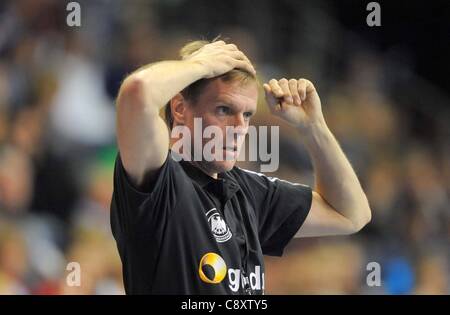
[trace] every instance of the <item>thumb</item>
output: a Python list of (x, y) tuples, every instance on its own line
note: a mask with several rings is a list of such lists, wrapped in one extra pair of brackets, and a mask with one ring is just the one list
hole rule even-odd
[(268, 105), (270, 109), (276, 112), (279, 112), (281, 109), (281, 105), (280, 107), (279, 101), (274, 95), (272, 92), (271, 87), (267, 84), (263, 84), (265, 94), (265, 98)]

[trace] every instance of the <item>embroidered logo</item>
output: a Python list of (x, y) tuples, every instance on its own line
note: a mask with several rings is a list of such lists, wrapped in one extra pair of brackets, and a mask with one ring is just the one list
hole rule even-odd
[(213, 208), (207, 212), (206, 215), (212, 232), (215, 238), (218, 243), (222, 243), (228, 241), (232, 236), (232, 234), (228, 226), (225, 221), (217, 210), (216, 208)]

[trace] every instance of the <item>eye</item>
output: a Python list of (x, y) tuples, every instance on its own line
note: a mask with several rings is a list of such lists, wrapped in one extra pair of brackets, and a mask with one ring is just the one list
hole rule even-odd
[(216, 111), (218, 115), (228, 115), (230, 112), (230, 108), (226, 106), (218, 106), (217, 108), (216, 106)]
[(250, 120), (250, 119), (253, 115), (253, 113), (251, 112), (245, 112), (244, 115), (245, 120)]

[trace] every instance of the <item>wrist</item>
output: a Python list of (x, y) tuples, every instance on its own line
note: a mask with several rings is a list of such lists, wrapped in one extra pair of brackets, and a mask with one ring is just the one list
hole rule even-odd
[(182, 62), (186, 64), (186, 66), (193, 70), (195, 73), (199, 78), (200, 79), (207, 78), (209, 74), (209, 72), (206, 66), (202, 63), (196, 60), (183, 60)]
[(333, 136), (325, 121), (324, 120), (320, 120), (312, 123), (308, 125), (308, 127), (300, 129), (301, 134), (304, 141), (307, 146), (323, 142), (323, 140)]

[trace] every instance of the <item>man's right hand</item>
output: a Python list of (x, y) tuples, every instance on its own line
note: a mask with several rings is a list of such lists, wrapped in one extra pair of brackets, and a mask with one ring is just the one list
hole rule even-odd
[(223, 41), (217, 41), (206, 45), (190, 55), (184, 58), (184, 60), (202, 65), (206, 73), (204, 78), (211, 78), (219, 76), (230, 71), (235, 68), (243, 70), (254, 75), (257, 74), (253, 66), (245, 54), (237, 48), (236, 44), (227, 44)]

